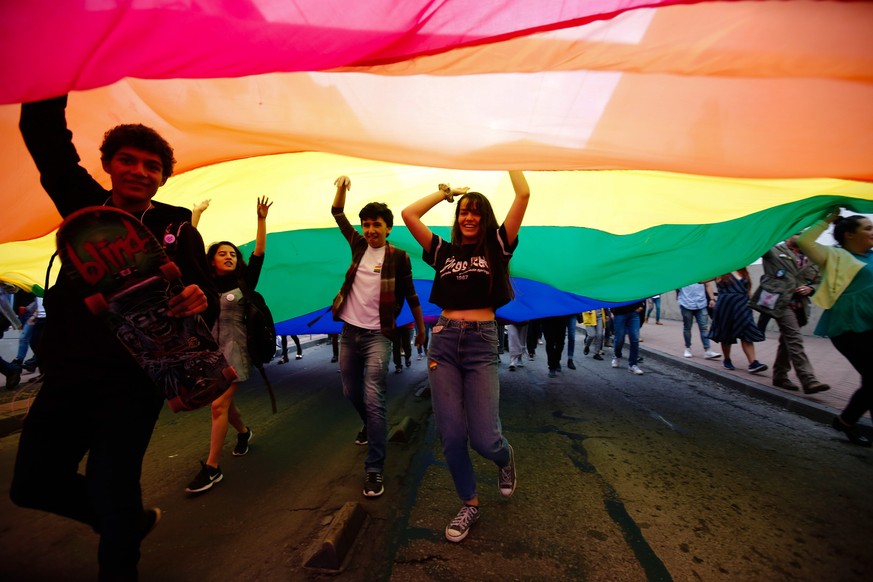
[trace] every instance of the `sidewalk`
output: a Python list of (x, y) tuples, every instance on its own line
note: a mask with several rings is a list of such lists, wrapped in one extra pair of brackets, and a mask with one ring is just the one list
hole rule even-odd
[[(791, 411), (821, 422), (829, 423), (833, 415), (843, 409), (854, 392), (860, 385), (860, 376), (843, 356), (838, 352), (829, 339), (813, 336), (804, 336), (805, 351), (819, 380), (831, 386), (830, 390), (811, 395), (783, 390), (772, 385), (772, 368), (778, 345), (778, 335), (768, 332), (767, 341), (755, 343), (757, 359), (771, 368), (761, 373), (751, 374), (746, 371), (748, 363), (739, 344), (733, 346), (731, 358), (737, 370), (729, 371), (722, 366), (723, 358), (705, 361), (699, 331), (695, 323), (692, 332), (692, 358), (683, 357), (684, 345), (682, 321), (662, 320), (663, 325), (654, 325), (654, 319), (642, 327), (640, 348), (643, 355), (691, 368), (712, 380), (783, 407)], [(858, 424), (868, 427), (872, 426), (869, 418), (866, 414)], [(788, 377), (796, 384), (801, 384), (792, 371)], [(712, 343), (713, 350), (721, 352), (720, 344)]]

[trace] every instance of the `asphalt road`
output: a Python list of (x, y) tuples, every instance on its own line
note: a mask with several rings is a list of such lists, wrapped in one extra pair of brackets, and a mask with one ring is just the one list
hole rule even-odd
[[(231, 458), (232, 438), (228, 438), (222, 466), (226, 478), (210, 492), (193, 498), (182, 491), (208, 450), (209, 412), (162, 413), (144, 464), (143, 484), (145, 503), (162, 507), (165, 518), (142, 546), (141, 579), (148, 581), (274, 580), (425, 581), (482, 580), (745, 580), (868, 580), (873, 572), (873, 495), (873, 452), (849, 445), (828, 427), (729, 390), (681, 368), (650, 359), (645, 364), (646, 375), (636, 376), (603, 362), (577, 356), (577, 367), (549, 380), (543, 354), (516, 372), (501, 368), (502, 420), (517, 457), (520, 487), (510, 500), (501, 499), (496, 487), (497, 468), (473, 455), (480, 480), (481, 519), (462, 544), (447, 543), (442, 532), (459, 506), (432, 424), (429, 400), (414, 394), (427, 383), (424, 361), (389, 379), (389, 418), (393, 425), (408, 417), (417, 428), (408, 442), (389, 443), (385, 496), (365, 500), (361, 494), (364, 449), (352, 443), (360, 423), (342, 396), (336, 365), (329, 363), (330, 347), (307, 347), (303, 360), (268, 367), (280, 409), (274, 416), (260, 379), (241, 387), (237, 401), (254, 435), (248, 456)], [(95, 580), (96, 536), (84, 526), (38, 512), (16, 508), (7, 499), (17, 437), (16, 433), (0, 440), (0, 580)], [(367, 516), (339, 574), (303, 567), (330, 528), (332, 518), (349, 502), (358, 503)]]

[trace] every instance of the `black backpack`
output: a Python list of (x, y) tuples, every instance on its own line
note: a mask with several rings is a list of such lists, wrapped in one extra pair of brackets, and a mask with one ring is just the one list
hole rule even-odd
[(276, 332), (273, 317), (263, 296), (256, 291), (249, 291), (243, 283), (242, 288), (245, 307), (245, 321), (247, 333), (247, 347), (252, 364), (259, 368), (272, 360), (276, 351)]

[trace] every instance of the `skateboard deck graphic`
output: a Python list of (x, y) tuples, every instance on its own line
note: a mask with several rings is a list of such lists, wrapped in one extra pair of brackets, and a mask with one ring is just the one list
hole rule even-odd
[(57, 245), (63, 273), (75, 283), (88, 309), (109, 328), (166, 397), (172, 411), (191, 410), (207, 405), (223, 393), (238, 376), (226, 360), (202, 317), (198, 315), (180, 318), (168, 315), (168, 299), (183, 288), (178, 267), (167, 256), (162, 245), (142, 223), (127, 212), (109, 207), (89, 207), (77, 211), (66, 218), (57, 232)]

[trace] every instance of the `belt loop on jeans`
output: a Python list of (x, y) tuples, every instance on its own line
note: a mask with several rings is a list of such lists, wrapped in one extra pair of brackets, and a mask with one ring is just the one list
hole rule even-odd
[(444, 316), (440, 316), (436, 325), (441, 325), (447, 328), (454, 328), (479, 330), (492, 328), (496, 328), (496, 320), (476, 321), (457, 320), (445, 318)]

